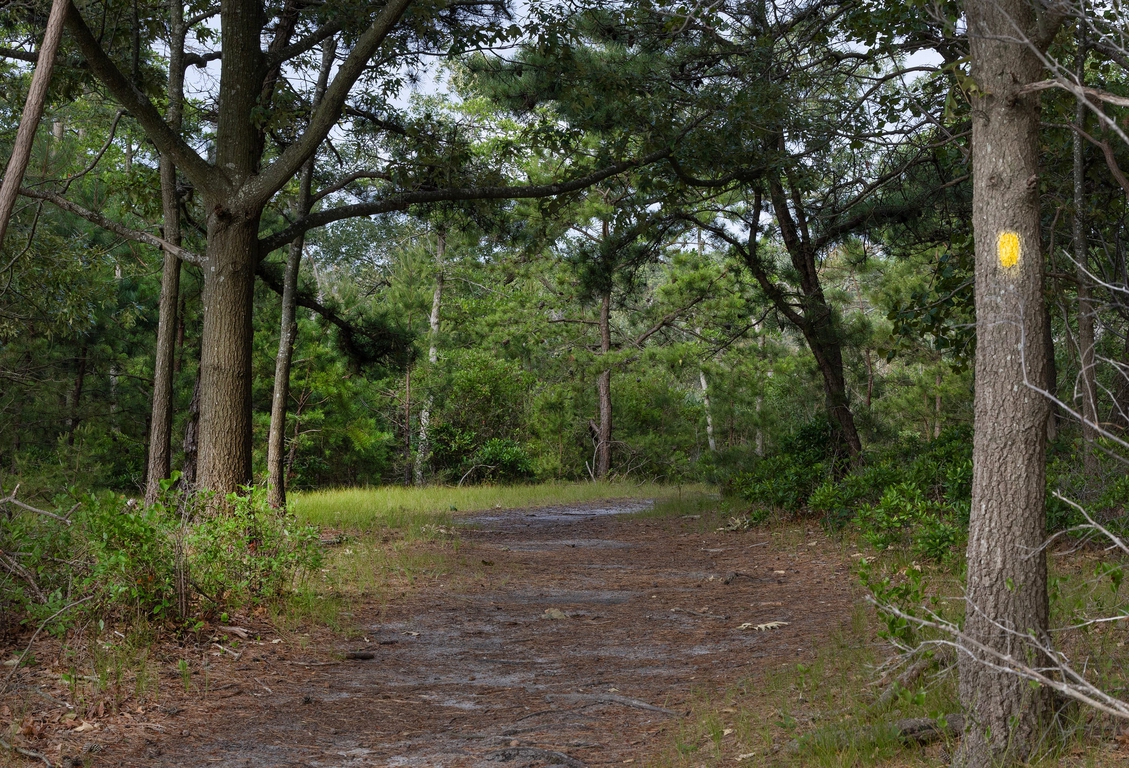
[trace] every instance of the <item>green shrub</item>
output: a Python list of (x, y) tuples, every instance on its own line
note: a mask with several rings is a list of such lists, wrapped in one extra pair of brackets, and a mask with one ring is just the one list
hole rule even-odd
[[(814, 492), (845, 465), (845, 458), (840, 448), (836, 431), (826, 419), (819, 419), (803, 426), (783, 440), (777, 452), (757, 460), (749, 471), (738, 475), (733, 482), (733, 488), (745, 501), (793, 512), (803, 510)], [(823, 502), (831, 503), (824, 497)]]
[(507, 438), (493, 438), (486, 441), (475, 454), (473, 460), (475, 464), (483, 467), (482, 478), (504, 482), (511, 482), (530, 478), (533, 473), (532, 461), (523, 447), (515, 441)]
[(229, 494), (226, 499), (228, 507), (224, 513), (205, 517), (186, 529), (185, 546), (191, 578), (208, 597), (223, 605), (232, 606), (248, 603), (259, 603), (282, 596), (292, 585), (295, 578), (321, 568), (322, 554), (316, 527), (300, 524), (292, 513), (270, 507), (266, 500), (266, 490), (261, 487), (252, 487), (243, 494)]
[[(321, 551), (315, 527), (300, 525), (290, 512), (269, 508), (263, 488), (253, 488), (228, 496), (222, 512), (209, 513), (205, 497), (170, 492), (167, 487), (160, 503), (146, 507), (115, 493), (87, 494), (66, 514), (67, 499), (59, 498), (57, 517), (25, 512), (0, 517), (0, 549), (9, 560), (0, 571), (0, 605), (6, 621), (0, 632), (13, 632), (12, 620), (36, 625), (68, 606), (80, 602), (81, 610), (64, 612), (53, 621), (51, 630), (59, 630), (95, 611), (102, 618), (149, 616), (159, 620), (193, 620), (243, 605), (278, 598), (288, 591), (295, 579), (320, 567)], [(178, 551), (183, 570), (193, 591), (187, 617), (173, 616), (177, 602)]]
[(904, 542), (909, 530), (929, 513), (930, 509), (923, 493), (915, 484), (908, 482), (901, 482), (888, 487), (876, 505), (864, 505), (857, 516), (862, 535), (876, 549), (883, 550)]

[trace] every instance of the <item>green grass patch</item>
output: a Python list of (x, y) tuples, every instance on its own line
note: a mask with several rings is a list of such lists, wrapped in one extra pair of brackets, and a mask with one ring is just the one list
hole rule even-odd
[(406, 536), (425, 534), (424, 527), (448, 524), (454, 515), (497, 508), (513, 509), (584, 503), (612, 499), (667, 499), (706, 492), (707, 486), (669, 486), (650, 484), (602, 482), (598, 483), (552, 483), (529, 485), (492, 485), (457, 487), (434, 486), (421, 488), (397, 486), (329, 490), (294, 494), (290, 506), (301, 521), (334, 528), (361, 530), (388, 528), (399, 530)]

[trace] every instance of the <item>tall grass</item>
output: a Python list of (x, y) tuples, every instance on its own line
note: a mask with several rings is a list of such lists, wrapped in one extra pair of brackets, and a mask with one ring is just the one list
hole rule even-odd
[(446, 524), (455, 514), (498, 508), (511, 509), (583, 503), (611, 499), (666, 499), (688, 493), (700, 493), (706, 490), (703, 486), (666, 486), (654, 484), (601, 482), (597, 483), (552, 483), (529, 485), (410, 488), (398, 486), (328, 490), (293, 494), (292, 509), (302, 522), (344, 529), (361, 530), (383, 527), (410, 531), (426, 525)]

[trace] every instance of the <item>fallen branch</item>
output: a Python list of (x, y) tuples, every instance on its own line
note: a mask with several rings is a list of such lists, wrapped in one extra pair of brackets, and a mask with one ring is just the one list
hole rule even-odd
[(883, 709), (893, 702), (900, 691), (908, 689), (936, 663), (942, 663), (948, 665), (955, 663), (955, 656), (942, 646), (939, 656), (925, 654), (911, 664), (885, 689), (872, 706), (875, 711)]
[(59, 521), (67, 525), (74, 524), (69, 519), (69, 515), (76, 509), (78, 505), (74, 506), (66, 516), (61, 516), (54, 513), (39, 509), (20, 501), (16, 498), (19, 488), (18, 483), (10, 495), (0, 500), (0, 505), (8, 504), (13, 505), (27, 511), (45, 516)]
[(590, 704), (615, 704), (660, 713), (671, 716), (677, 716), (677, 712), (661, 707), (655, 706), (643, 701), (613, 694), (551, 694), (544, 697), (549, 701), (553, 702), (557, 701)]
[(52, 764), (46, 756), (38, 752), (13, 745), (0, 738), (0, 746), (28, 757), (41, 760), (50, 768), (52, 768)]
[[(841, 730), (823, 734), (824, 738), (829, 739), (835, 749), (842, 749), (854, 743), (884, 739), (894, 737), (908, 744), (926, 745), (943, 738), (957, 738), (963, 730), (964, 722), (963, 716), (959, 714), (950, 714), (938, 719), (930, 718), (912, 718), (851, 730)], [(806, 742), (812, 741), (814, 734), (794, 740), (787, 745), (786, 750), (793, 754), (801, 750)]]

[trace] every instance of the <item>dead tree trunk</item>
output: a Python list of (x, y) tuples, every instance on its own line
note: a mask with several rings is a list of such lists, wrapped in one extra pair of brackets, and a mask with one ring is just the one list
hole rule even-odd
[[(446, 233), (441, 229), (437, 236), (436, 261), (436, 282), (429, 321), (429, 344), (428, 361), (430, 366), (434, 367), (438, 360), (437, 346), (440, 327), (442, 297), (445, 277), (444, 272), (444, 263), (446, 247)], [(419, 416), (419, 439), (415, 467), (415, 484), (420, 487), (425, 484), (425, 475), (430, 458), (430, 437), (429, 433), (432, 398), (428, 395)]]
[(709, 449), (712, 453), (716, 451), (716, 443), (714, 431), (710, 399), (708, 391), (708, 383), (704, 369), (699, 368), (699, 375), (705, 413), (707, 438)]
[(597, 442), (595, 454), (595, 475), (597, 479), (605, 479), (610, 472), (611, 462), (612, 416), (611, 387), (611, 369), (606, 359), (611, 350), (610, 316), (611, 292), (609, 288), (602, 294), (599, 316), (600, 346), (601, 360), (604, 367), (599, 373), (597, 379), (598, 422), (597, 429)]

